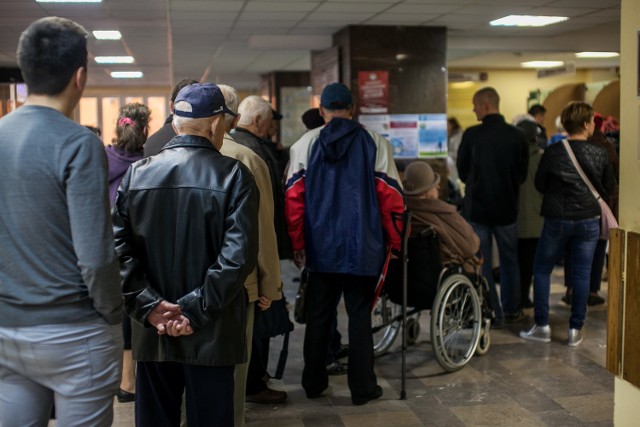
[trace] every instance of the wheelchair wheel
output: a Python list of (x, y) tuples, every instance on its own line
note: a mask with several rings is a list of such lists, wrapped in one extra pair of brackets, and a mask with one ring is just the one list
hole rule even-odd
[(442, 368), (449, 372), (454, 372), (464, 367), (475, 353), (481, 331), (481, 308), (479, 298), (471, 281), (463, 274), (454, 274), (445, 278), (439, 289), (434, 301), (434, 305), (431, 314), (431, 340), (436, 357)]
[(416, 317), (412, 317), (407, 319), (406, 327), (407, 331), (407, 345), (413, 345), (417, 342), (420, 332), (419, 313)]
[(485, 355), (488, 352), (491, 342), (490, 332), (491, 320), (484, 317), (483, 322), (484, 324), (481, 330), (477, 348), (475, 354), (481, 356)]
[(372, 328), (374, 347), (374, 356), (377, 357), (387, 352), (394, 342), (397, 336), (401, 326), (401, 322), (395, 318), (401, 313), (401, 307), (391, 302), (383, 292), (377, 301), (372, 312)]

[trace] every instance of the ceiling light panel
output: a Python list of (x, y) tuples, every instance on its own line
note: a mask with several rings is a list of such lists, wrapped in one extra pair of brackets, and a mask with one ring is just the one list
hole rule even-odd
[(523, 62), (522, 61), (521, 66), (525, 68), (548, 68), (559, 67), (564, 65), (564, 61), (526, 61), (528, 62)]
[(574, 55), (578, 58), (609, 58), (618, 57), (620, 53), (614, 52), (579, 52)]
[(527, 26), (537, 27), (550, 25), (566, 21), (569, 17), (555, 16), (545, 16), (523, 15), (510, 15), (496, 20), (490, 21), (490, 25), (495, 26), (508, 26), (529, 27)]
[(101, 0), (36, 0), (36, 2), (43, 3), (99, 3), (103, 1)]
[(101, 64), (130, 64), (134, 62), (134, 58), (131, 56), (96, 56), (94, 59), (96, 63)]
[(145, 75), (140, 71), (114, 71), (110, 73), (110, 74), (112, 78), (124, 78), (122, 79), (131, 78), (141, 78)]
[(120, 32), (115, 30), (98, 30), (92, 32), (95, 38), (99, 40), (120, 40), (122, 36)]

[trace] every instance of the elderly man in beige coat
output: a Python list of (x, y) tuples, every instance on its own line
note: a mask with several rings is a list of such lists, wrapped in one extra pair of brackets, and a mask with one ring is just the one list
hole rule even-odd
[[(239, 117), (233, 117), (229, 115), (223, 145), (220, 151), (223, 155), (239, 160), (250, 169), (253, 174), (260, 193), (260, 200), (258, 216), (259, 220), (259, 243), (257, 268), (250, 274), (245, 283), (249, 304), (247, 312), (247, 353), (250, 357), (254, 318), (254, 305), (256, 301), (260, 309), (265, 310), (270, 307), (271, 301), (282, 299), (282, 288), (281, 275), (274, 223), (274, 211), (273, 200), (269, 170), (265, 162), (251, 149), (235, 142), (228, 132), (236, 126)], [(244, 425), (244, 407), (248, 362), (236, 366), (235, 375), (234, 408), (234, 418), (236, 427)], [(235, 89), (226, 85), (218, 85), (224, 95), (226, 107), (236, 113), (238, 106), (238, 97)], [(285, 393), (278, 391), (273, 391), (277, 393)]]

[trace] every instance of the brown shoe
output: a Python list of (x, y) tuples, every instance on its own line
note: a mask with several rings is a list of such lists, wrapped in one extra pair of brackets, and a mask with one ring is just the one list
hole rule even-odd
[(247, 395), (245, 401), (247, 402), (263, 404), (276, 404), (284, 402), (288, 397), (286, 392), (282, 391), (275, 390), (267, 388), (262, 391), (258, 393), (251, 395)]

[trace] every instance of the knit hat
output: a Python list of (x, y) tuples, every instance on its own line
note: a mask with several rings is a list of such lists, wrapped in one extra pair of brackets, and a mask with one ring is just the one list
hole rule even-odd
[(434, 172), (429, 164), (423, 161), (415, 161), (407, 166), (404, 172), (403, 186), (404, 188), (404, 194), (409, 196), (413, 195), (417, 195), (428, 191), (432, 188), (438, 186), (440, 181), (440, 175)]

